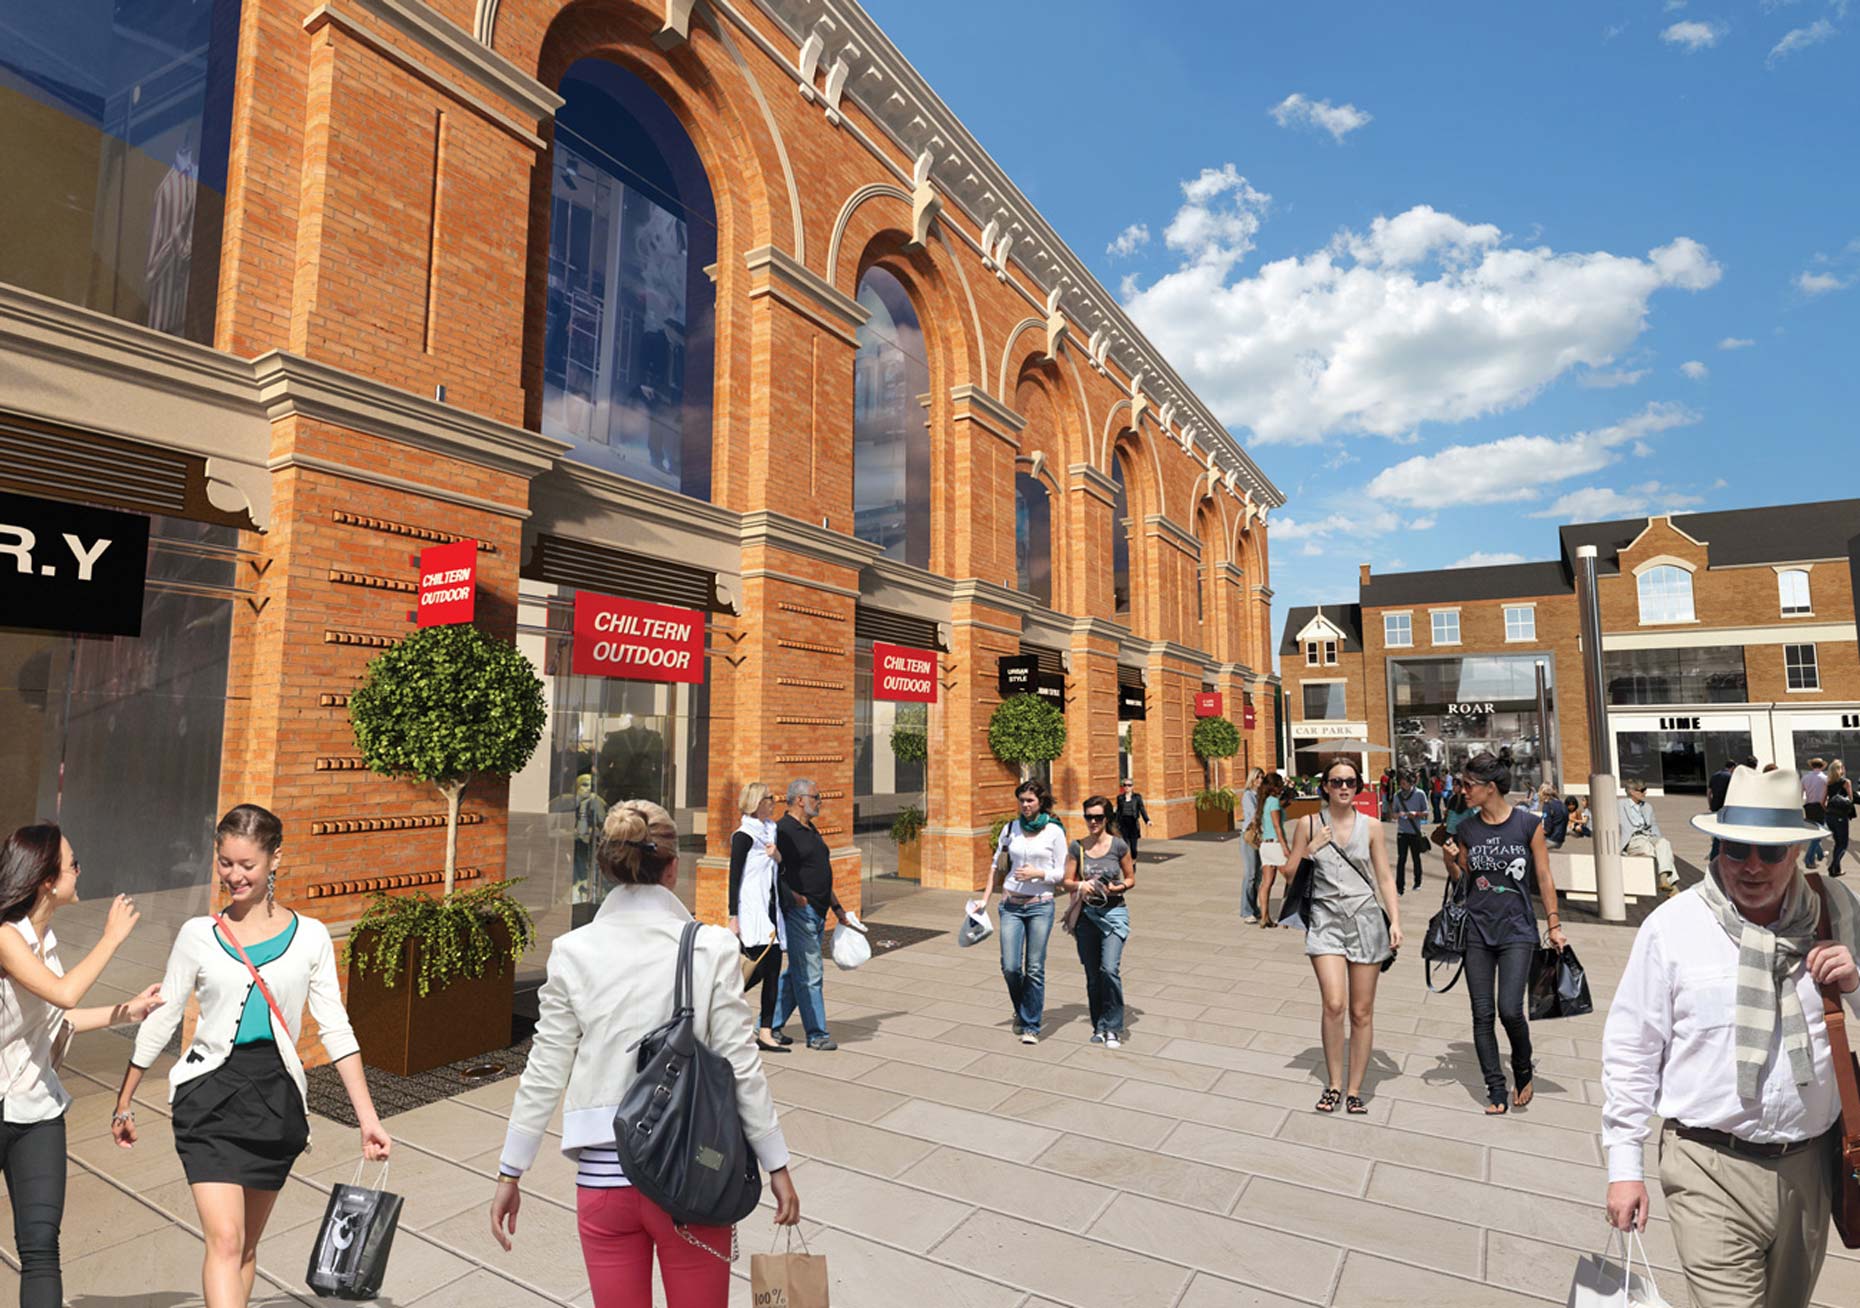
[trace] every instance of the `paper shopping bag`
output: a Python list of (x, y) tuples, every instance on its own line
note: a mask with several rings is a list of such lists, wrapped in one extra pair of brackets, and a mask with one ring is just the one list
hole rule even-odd
[[(1611, 1227), (1607, 1244), (1600, 1254), (1586, 1255), (1578, 1262), (1565, 1308), (1670, 1308), (1654, 1281), (1651, 1267), (1637, 1232), (1622, 1238), (1621, 1233)], [(1610, 1255), (1621, 1238), (1622, 1253), (1618, 1261)], [(1636, 1254), (1644, 1273), (1632, 1269)]]
[(792, 1253), (793, 1228), (789, 1228), (789, 1252), (752, 1255), (751, 1263), (752, 1302), (756, 1308), (829, 1308), (827, 1260), (825, 1256), (808, 1254), (803, 1236), (803, 1253)]
[[(317, 1296), (349, 1300), (369, 1300), (379, 1297), (403, 1199), (380, 1188), (362, 1188), (359, 1164), (354, 1184), (335, 1184), (310, 1256), (305, 1283)], [(385, 1162), (378, 1185), (385, 1185), (387, 1171)]]

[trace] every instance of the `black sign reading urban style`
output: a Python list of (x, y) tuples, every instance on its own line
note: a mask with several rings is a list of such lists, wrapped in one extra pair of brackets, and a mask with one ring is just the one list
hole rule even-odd
[(1118, 689), (1118, 717), (1119, 721), (1146, 720), (1147, 714), (1146, 690), (1140, 685), (1120, 685)]
[(149, 535), (148, 517), (0, 492), (0, 626), (86, 634), (136, 636), (140, 635)]
[(1001, 656), (998, 660), (999, 694), (1004, 698), (1014, 695), (1032, 693), (1036, 690), (1039, 676), (1037, 657), (1032, 655), (1016, 655), (1012, 656)]

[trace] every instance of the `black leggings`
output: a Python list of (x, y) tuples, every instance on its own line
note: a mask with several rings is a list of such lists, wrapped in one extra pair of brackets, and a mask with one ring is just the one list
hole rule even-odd
[[(759, 981), (761, 985), (759, 1030), (772, 1028), (776, 1005), (783, 953), (778, 944), (771, 940), (766, 947), (767, 951), (756, 965), (745, 983), (746, 992)], [(744, 952), (752, 956), (760, 952), (762, 947), (745, 947)]]
[(1851, 819), (1829, 817), (1825, 819), (1832, 838), (1831, 860), (1829, 870), (1832, 875), (1842, 875), (1841, 863), (1849, 845)]
[(16, 1241), (21, 1269), (20, 1308), (60, 1308), (63, 1303), (59, 1240), (66, 1190), (66, 1122), (62, 1116), (47, 1121), (28, 1124), (0, 1123), (0, 1160), (13, 1210)]
[(1525, 1003), (1530, 967), (1536, 947), (1533, 943), (1510, 944), (1494, 949), (1469, 938), (1466, 946), (1464, 975), (1473, 1018), (1473, 1041), (1487, 1089), (1489, 1102), (1499, 1106), (1508, 1102), (1506, 1081), (1500, 1060), (1494, 1021), (1496, 988), (1496, 1016), (1504, 1025), (1511, 1051), (1514, 1084), (1522, 1088), (1533, 1076), (1533, 1057)]

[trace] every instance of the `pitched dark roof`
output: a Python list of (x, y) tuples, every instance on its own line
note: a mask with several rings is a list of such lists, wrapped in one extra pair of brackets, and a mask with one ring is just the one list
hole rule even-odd
[(1382, 608), (1429, 603), (1488, 600), (1566, 594), (1574, 588), (1561, 562), (1548, 561), (1375, 575), (1359, 591), (1364, 607)]
[[(1671, 520), (1677, 529), (1707, 545), (1708, 567), (1772, 564), (1846, 557), (1848, 541), (1860, 533), (1860, 499), (1840, 500), (1674, 515)], [(1647, 529), (1647, 517), (1608, 522), (1575, 524), (1560, 528), (1564, 566), (1573, 569), (1578, 545), (1597, 545), (1599, 572), (1605, 576), (1619, 572), (1618, 552)]]
[(1286, 615), (1286, 624), (1280, 650), (1281, 654), (1296, 654), (1300, 652), (1296, 635), (1319, 613), (1342, 630), (1344, 634), (1341, 653), (1362, 652), (1361, 611), (1359, 604), (1336, 605), (1302, 606), (1289, 609)]

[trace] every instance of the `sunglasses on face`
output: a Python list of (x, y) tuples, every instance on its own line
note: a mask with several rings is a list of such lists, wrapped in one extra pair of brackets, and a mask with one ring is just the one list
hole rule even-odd
[(1107, 815), (1102, 812), (1086, 812), (1082, 815), (1087, 822), (1101, 822), (1105, 820)]
[(1774, 866), (1783, 863), (1788, 856), (1791, 847), (1787, 845), (1754, 844), (1720, 840), (1720, 850), (1723, 856), (1730, 861), (1740, 863), (1748, 860), (1754, 850), (1764, 864)]
[(1329, 778), (1325, 783), (1329, 788), (1338, 789), (1355, 789), (1361, 784), (1358, 780), (1350, 778)]

